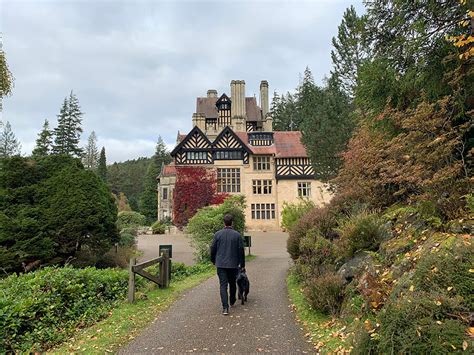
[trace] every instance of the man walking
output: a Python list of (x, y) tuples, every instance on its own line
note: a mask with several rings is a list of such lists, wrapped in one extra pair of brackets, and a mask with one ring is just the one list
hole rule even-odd
[(238, 274), (239, 268), (245, 268), (245, 255), (242, 237), (239, 232), (235, 231), (232, 227), (233, 219), (232, 215), (226, 214), (224, 217), (224, 223), (225, 227), (214, 235), (211, 247), (211, 261), (216, 267), (220, 285), (220, 293), (223, 309), (223, 315), (229, 315), (229, 302), (227, 289), (229, 284), (230, 300), (230, 305), (233, 306), (236, 301), (236, 279)]

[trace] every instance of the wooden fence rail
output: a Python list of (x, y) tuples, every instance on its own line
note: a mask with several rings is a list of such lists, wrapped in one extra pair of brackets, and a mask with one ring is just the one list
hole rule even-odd
[[(169, 287), (170, 263), (170, 259), (168, 250), (164, 249), (160, 257), (153, 259), (137, 264), (136, 262), (136, 258), (130, 258), (129, 271), (128, 298), (128, 303), (133, 303), (135, 300), (135, 278), (137, 274), (159, 285), (160, 288), (165, 288)], [(159, 264), (159, 272), (157, 276), (153, 275), (143, 269), (156, 264)]]

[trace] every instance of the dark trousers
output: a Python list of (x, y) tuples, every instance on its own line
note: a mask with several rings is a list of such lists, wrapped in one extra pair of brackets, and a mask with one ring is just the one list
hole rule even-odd
[(235, 303), (236, 299), (236, 280), (238, 273), (238, 268), (217, 268), (217, 274), (219, 279), (220, 287), (220, 295), (223, 307), (228, 309), (229, 305), (227, 287), (229, 284), (230, 298), (230, 302), (231, 304)]

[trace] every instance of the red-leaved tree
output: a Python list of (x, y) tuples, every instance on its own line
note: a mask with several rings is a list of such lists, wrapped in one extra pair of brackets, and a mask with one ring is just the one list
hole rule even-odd
[(188, 167), (176, 167), (177, 177), (173, 197), (173, 206), (174, 224), (179, 227), (185, 226), (191, 217), (193, 217), (199, 208), (215, 204), (221, 204), (229, 194), (217, 193), (217, 180), (215, 170), (202, 167), (190, 166)]

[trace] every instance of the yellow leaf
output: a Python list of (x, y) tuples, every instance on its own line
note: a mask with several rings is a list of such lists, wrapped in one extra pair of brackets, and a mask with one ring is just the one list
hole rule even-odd
[(439, 325), (440, 325), (444, 324), (440, 321), (437, 321), (435, 322)]
[(447, 291), (450, 291), (454, 288), (451, 286), (447, 288)]
[(409, 289), (412, 293), (414, 290), (414, 285), (411, 285)]
[(464, 340), (463, 343), (463, 347), (462, 347), (464, 351), (466, 351), (468, 347), (468, 345), (467, 341)]
[(474, 269), (469, 269), (469, 273), (474, 273)]
[(468, 329), (467, 327), (467, 332), (470, 337), (474, 337), (474, 327), (469, 327)]
[(439, 306), (442, 304), (440, 301), (436, 301), (435, 304)]

